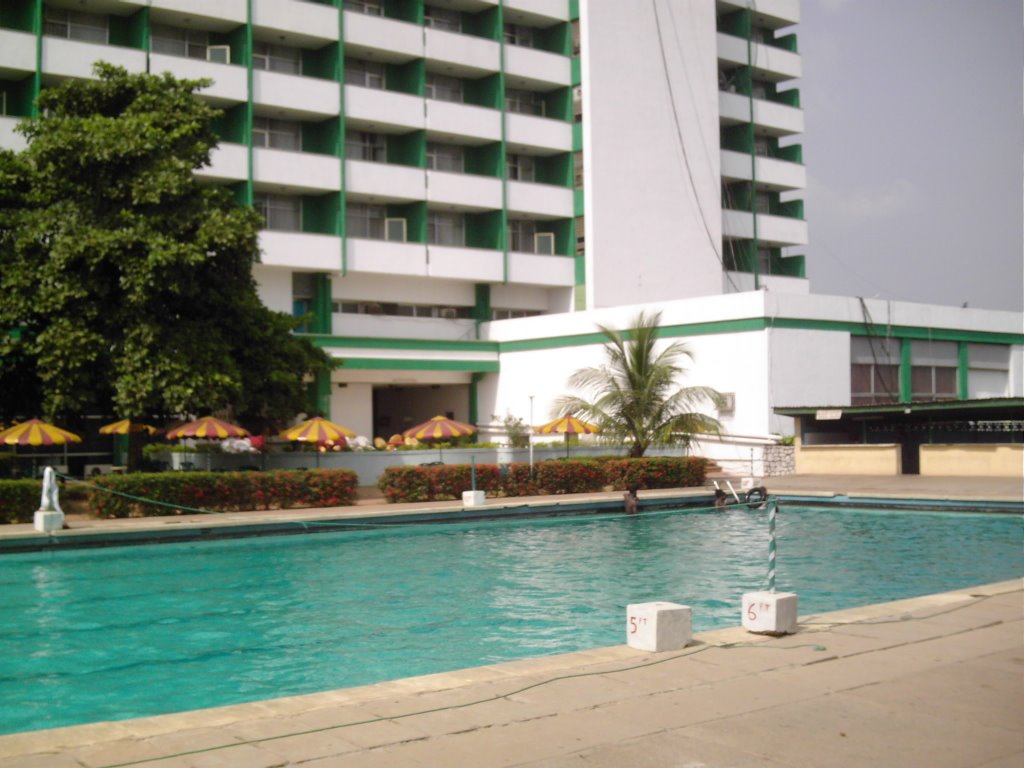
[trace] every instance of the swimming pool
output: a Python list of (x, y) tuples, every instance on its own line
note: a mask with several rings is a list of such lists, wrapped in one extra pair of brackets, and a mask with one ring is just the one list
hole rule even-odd
[[(0, 625), (0, 733), (119, 719), (318, 691), (513, 659), (623, 643), (626, 603), (668, 599), (693, 606), (695, 631), (739, 624), (740, 595), (764, 584), (767, 547), (765, 513), (731, 509), (725, 512), (691, 511), (608, 518), (561, 518), (426, 525), (330, 534), (11, 555), (0, 558), (4, 621)], [(797, 591), (802, 615), (1014, 578), (1024, 573), (1020, 516), (874, 512), (783, 506), (778, 519), (778, 589)]]

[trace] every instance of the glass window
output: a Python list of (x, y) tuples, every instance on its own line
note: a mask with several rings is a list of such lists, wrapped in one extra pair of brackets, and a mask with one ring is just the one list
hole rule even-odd
[(534, 236), (536, 233), (536, 222), (527, 220), (510, 220), (508, 223), (508, 244), (509, 250), (518, 252), (533, 253), (535, 248), (534, 241)]
[(344, 0), (343, 9), (374, 16), (384, 16), (383, 0)]
[(1009, 392), (1010, 347), (1006, 345), (979, 343), (969, 343), (968, 348), (968, 397), (974, 399), (1005, 397)]
[(535, 36), (533, 28), (527, 26), (514, 24), (504, 24), (504, 39), (507, 44), (515, 45), (525, 47), (534, 47)]
[(463, 103), (463, 82), (459, 78), (427, 73), (426, 77), (425, 92), (426, 98), (458, 103)]
[(461, 13), (456, 10), (442, 8), (427, 4), (424, 9), (424, 21), (425, 25), (431, 28), (444, 30), (454, 32), (461, 32)]
[(382, 134), (360, 131), (350, 131), (346, 132), (345, 155), (347, 159), (359, 160), (382, 163), (387, 161), (387, 144), (386, 139)]
[(346, 230), (349, 237), (365, 238), (383, 240), (385, 226), (386, 210), (384, 206), (353, 203), (349, 203), (346, 209)]
[(108, 19), (104, 15), (54, 8), (47, 6), (44, 12), (44, 34), (51, 36), (102, 44), (108, 44)]
[(460, 173), (464, 173), (464, 150), (463, 146), (428, 142), (427, 147), (427, 168), (433, 170)]
[(253, 146), (295, 151), (301, 151), (301, 123), (297, 121), (272, 119), (263, 117), (255, 117), (253, 123)]
[(272, 44), (261, 42), (255, 42), (253, 53), (253, 67), (259, 69), (297, 75), (301, 74), (301, 50), (296, 47)]
[(856, 336), (851, 338), (851, 405), (858, 405), (897, 402), (899, 398), (900, 342), (894, 339)]
[(535, 174), (536, 166), (534, 157), (522, 154), (510, 153), (507, 156), (507, 170), (509, 180), (513, 180), (531, 182), (535, 181)]
[(958, 348), (956, 342), (915, 340), (911, 344), (911, 378), (912, 400), (927, 400), (955, 399), (957, 395)]
[(209, 34), (203, 30), (177, 28), (159, 24), (153, 24), (151, 30), (151, 47), (153, 52), (163, 54), (187, 57), (206, 60), (209, 43)]
[(507, 111), (515, 113), (541, 116), (545, 116), (545, 104), (542, 96), (538, 93), (532, 91), (519, 89), (506, 89), (506, 95), (505, 99)]
[(428, 213), (427, 232), (428, 243), (452, 246), (465, 246), (465, 236), (464, 215), (456, 213), (432, 211)]
[(263, 217), (266, 229), (281, 231), (301, 231), (301, 197), (287, 195), (265, 194), (256, 194), (254, 201), (254, 207)]
[(378, 89), (385, 89), (385, 68), (383, 64), (356, 59), (345, 58), (345, 69), (344, 78), (346, 84)]

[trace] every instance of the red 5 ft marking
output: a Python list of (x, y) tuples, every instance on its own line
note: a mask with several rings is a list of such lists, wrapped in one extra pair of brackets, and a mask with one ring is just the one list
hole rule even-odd
[(639, 625), (646, 624), (648, 618), (644, 617), (629, 616), (629, 622), (630, 630), (629, 634), (634, 634), (638, 631)]

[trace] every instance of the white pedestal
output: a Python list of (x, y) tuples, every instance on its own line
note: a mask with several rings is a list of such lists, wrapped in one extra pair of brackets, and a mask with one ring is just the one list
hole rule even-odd
[(467, 491), (463, 492), (462, 497), (464, 506), (475, 506), (484, 505), (486, 502), (486, 498), (485, 491), (479, 490), (475, 491)]
[(798, 600), (796, 593), (775, 593), (764, 591), (745, 593), (742, 598), (742, 626), (750, 632), (770, 634), (786, 634), (796, 632)]
[(65, 518), (63, 512), (39, 510), (34, 513), (34, 529), (40, 532), (49, 532), (63, 528)]
[(646, 651), (657, 652), (681, 649), (690, 642), (692, 635), (692, 611), (690, 607), (673, 603), (661, 601), (628, 605), (626, 627), (627, 643), (630, 647)]

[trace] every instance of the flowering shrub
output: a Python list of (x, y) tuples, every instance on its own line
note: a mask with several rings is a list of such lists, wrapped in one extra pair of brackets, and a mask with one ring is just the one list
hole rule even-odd
[(24, 523), (33, 521), (34, 512), (39, 508), (41, 495), (41, 481), (24, 479), (22, 480), (0, 480), (0, 523)]
[(674, 458), (670, 457), (652, 457), (635, 459), (616, 459), (603, 462), (607, 483), (618, 490), (623, 490), (633, 485), (644, 489), (687, 487), (699, 486), (704, 483), (707, 463), (706, 459), (695, 457)]
[[(387, 467), (378, 482), (378, 486), (387, 500), (392, 503), (430, 501), (448, 499), (460, 499), (463, 492), (472, 489), (472, 467), (468, 465), (439, 465), (435, 466), (407, 466)], [(496, 496), (502, 489), (499, 468), (495, 465), (476, 465), (476, 488)]]
[(535, 474), (536, 484), (541, 488), (543, 493), (552, 494), (581, 493), (599, 491), (606, 485), (605, 476), (601, 463), (587, 460), (556, 460), (541, 462), (535, 465)]
[[(105, 518), (181, 514), (192, 509), (219, 511), (259, 510), (351, 505), (355, 499), (356, 473), (349, 470), (248, 472), (169, 472), (103, 476), (95, 479), (89, 497), (89, 507), (94, 514)], [(101, 489), (110, 489), (126, 496), (110, 493)]]

